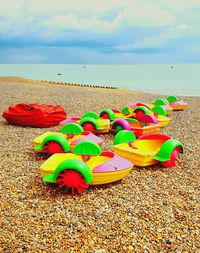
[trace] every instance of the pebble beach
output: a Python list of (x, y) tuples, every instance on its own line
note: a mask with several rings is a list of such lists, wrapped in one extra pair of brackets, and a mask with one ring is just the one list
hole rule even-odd
[[(47, 131), (59, 131), (60, 127), (56, 126), (49, 129), (17, 126), (8, 123), (1, 116), (0, 125), (1, 140), (0, 145), (0, 252), (7, 253), (16, 252), (47, 253), (116, 253), (121, 252), (128, 253), (137, 252), (152, 253), (156, 252), (163, 253), (171, 252), (182, 253), (200, 253), (200, 200), (199, 196), (200, 140), (200, 97), (188, 97), (178, 96), (188, 104), (187, 110), (174, 112), (170, 115), (171, 121), (168, 127), (161, 130), (163, 134), (167, 135), (182, 142), (185, 148), (184, 153), (180, 158), (180, 163), (174, 168), (164, 168), (159, 165), (155, 165), (144, 168), (134, 167), (127, 177), (121, 181), (107, 185), (91, 186), (81, 195), (72, 195), (59, 189), (54, 185), (42, 184), (39, 168), (47, 157), (34, 152), (32, 142), (35, 137)], [(121, 109), (127, 105), (137, 101), (149, 103), (156, 99), (168, 95), (151, 94), (121, 90), (75, 86), (28, 80), (14, 77), (0, 77), (0, 114), (10, 106), (20, 103), (35, 103), (61, 105), (67, 113), (67, 117), (76, 116), (81, 116), (88, 111), (99, 113), (104, 108)], [(112, 149), (113, 134), (108, 134), (100, 135), (104, 140), (103, 149), (107, 150)]]

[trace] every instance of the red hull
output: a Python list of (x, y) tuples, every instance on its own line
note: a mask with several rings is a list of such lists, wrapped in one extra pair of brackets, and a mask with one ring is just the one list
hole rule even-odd
[(43, 105), (35, 103), (33, 104), (19, 104), (9, 107), (8, 109), (4, 111), (2, 115), (8, 122), (13, 123), (19, 125), (29, 126), (40, 127), (49, 127), (53, 126), (58, 125), (60, 121), (64, 120), (66, 117), (66, 113), (62, 107), (57, 105), (56, 106), (48, 105)]

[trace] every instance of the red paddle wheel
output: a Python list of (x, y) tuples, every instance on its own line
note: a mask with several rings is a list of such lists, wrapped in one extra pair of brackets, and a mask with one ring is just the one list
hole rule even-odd
[(46, 152), (50, 154), (60, 153), (64, 153), (63, 147), (58, 143), (54, 141), (47, 141), (49, 142), (45, 143), (43, 150), (44, 153), (46, 153)]
[(84, 178), (79, 172), (72, 169), (68, 169), (70, 170), (64, 170), (61, 172), (59, 174), (57, 178), (56, 183), (60, 189), (61, 188), (64, 187), (71, 190), (73, 195), (76, 191), (79, 193), (83, 193), (84, 189), (89, 187), (88, 183), (87, 185)]
[(92, 133), (95, 133), (96, 132), (96, 128), (95, 127), (92, 123), (88, 122), (87, 122), (82, 125), (82, 126), (84, 130), (84, 131), (88, 131)]
[(143, 117), (145, 114), (141, 109), (137, 109), (136, 111), (135, 109), (135, 118), (139, 121), (141, 121)]
[(104, 111), (101, 115), (101, 118), (106, 119), (110, 119), (109, 114), (105, 112)]
[(171, 168), (175, 166), (176, 166), (176, 162), (179, 162), (179, 154), (181, 153), (181, 149), (182, 148), (178, 147), (174, 149), (171, 155), (169, 160), (165, 162), (161, 162), (161, 163), (164, 167), (168, 167)]

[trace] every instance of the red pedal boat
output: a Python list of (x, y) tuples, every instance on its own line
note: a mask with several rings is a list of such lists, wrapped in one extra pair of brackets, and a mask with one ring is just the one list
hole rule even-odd
[(18, 125), (29, 126), (39, 127), (43, 128), (58, 125), (60, 121), (64, 120), (66, 117), (66, 113), (62, 107), (58, 105), (52, 106), (54, 105), (48, 105), (42, 104), (35, 103), (31, 104), (18, 104), (10, 107), (4, 111), (2, 115), (8, 122), (13, 123)]

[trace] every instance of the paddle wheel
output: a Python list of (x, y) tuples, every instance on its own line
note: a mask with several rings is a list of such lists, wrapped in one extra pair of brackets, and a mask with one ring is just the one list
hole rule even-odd
[(86, 184), (84, 177), (83, 178), (82, 174), (75, 170), (71, 169), (67, 169), (60, 172), (57, 178), (56, 183), (60, 189), (64, 187), (71, 190), (72, 194), (75, 194), (76, 192), (81, 193), (83, 193), (84, 189), (88, 188), (88, 186), (90, 185)]

